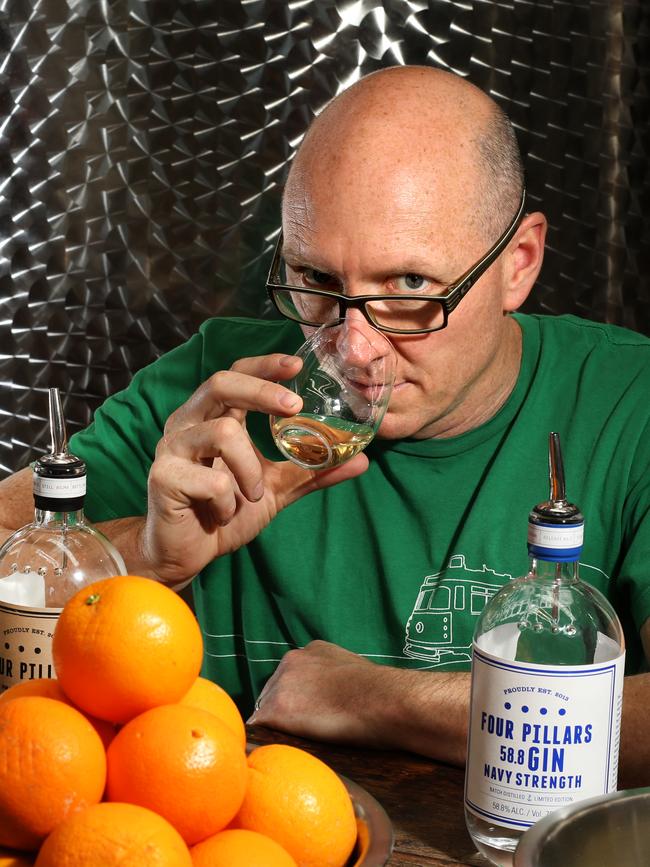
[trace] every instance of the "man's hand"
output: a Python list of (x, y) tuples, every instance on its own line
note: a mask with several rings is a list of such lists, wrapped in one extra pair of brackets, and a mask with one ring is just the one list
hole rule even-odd
[(138, 546), (141, 559), (158, 578), (169, 583), (182, 581), (194, 575), (213, 559), (235, 550), (255, 537), (280, 510), (306, 494), (358, 475), (368, 467), (367, 457), (360, 455), (333, 470), (316, 472), (302, 469), (288, 461), (274, 462), (266, 460), (253, 445), (246, 431), (246, 412), (252, 410), (289, 417), (301, 409), (301, 399), (276, 381), (293, 377), (300, 367), (300, 358), (276, 354), (268, 356), (240, 359), (230, 370), (217, 373), (205, 382), (168, 420), (149, 475), (148, 510)]
[(285, 654), (259, 696), (255, 712), (248, 722), (268, 726), (318, 740), (351, 742), (381, 745), (376, 739), (380, 732), (373, 732), (373, 721), (365, 719), (360, 711), (370, 692), (378, 688), (376, 673), (379, 667), (359, 656), (331, 643), (317, 640), (300, 649), (291, 650)]
[(260, 694), (255, 710), (248, 723), (263, 725), (301, 737), (382, 748), (406, 749), (454, 764), (463, 764), (465, 759), (469, 697), (469, 675), (465, 673), (439, 674), (414, 670), (403, 670), (376, 664), (329, 642), (313, 641), (303, 648), (287, 652)]

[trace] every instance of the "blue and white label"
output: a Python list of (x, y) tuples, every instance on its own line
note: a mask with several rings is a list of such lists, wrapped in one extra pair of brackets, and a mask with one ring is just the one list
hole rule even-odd
[(579, 666), (551, 666), (509, 661), (481, 650), (474, 644), (472, 665), (472, 686), (465, 796), (466, 807), (478, 817), (510, 829), (524, 830), (555, 809), (589, 797), (616, 791), (625, 652), (601, 663)]

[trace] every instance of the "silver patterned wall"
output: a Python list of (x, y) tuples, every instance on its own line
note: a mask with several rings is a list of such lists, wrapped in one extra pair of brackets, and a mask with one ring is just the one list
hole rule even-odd
[(641, 0), (258, 0), (0, 0), (0, 474), (20, 467), (44, 445), (45, 388), (62, 387), (71, 431), (85, 425), (104, 396), (126, 384), (134, 371), (186, 338), (206, 316), (230, 313), (264, 315), (263, 277), (279, 216), (279, 197), (289, 158), (311, 118), (328, 99), (364, 73), (392, 64), (423, 63), (457, 71), (491, 93), (512, 117), (524, 152), (533, 205), (545, 209), (550, 221), (548, 256), (538, 290), (527, 309), (576, 313), (650, 332), (650, 268), (649, 207), (650, 1)]

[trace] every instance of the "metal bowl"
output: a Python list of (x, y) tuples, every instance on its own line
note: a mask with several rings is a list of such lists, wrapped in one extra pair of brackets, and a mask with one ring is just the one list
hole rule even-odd
[(387, 864), (393, 848), (393, 832), (390, 820), (382, 806), (362, 787), (345, 777), (340, 775), (351, 797), (357, 822), (357, 841), (353, 852), (346, 867), (382, 867)]
[(557, 867), (561, 865), (581, 867), (646, 867), (650, 862), (650, 788), (624, 790), (601, 797), (588, 799), (554, 811), (526, 831), (519, 841), (514, 858), (514, 867)]

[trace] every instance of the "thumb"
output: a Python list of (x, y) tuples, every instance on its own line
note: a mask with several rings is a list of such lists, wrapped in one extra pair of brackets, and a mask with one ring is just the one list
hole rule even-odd
[(337, 467), (326, 470), (306, 470), (289, 461), (274, 463), (274, 478), (268, 482), (275, 492), (278, 510), (284, 508), (309, 493), (329, 487), (360, 475), (366, 471), (369, 465), (368, 457), (361, 452), (353, 458)]

